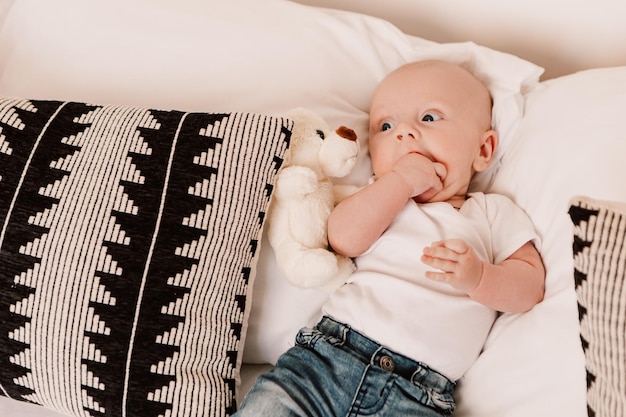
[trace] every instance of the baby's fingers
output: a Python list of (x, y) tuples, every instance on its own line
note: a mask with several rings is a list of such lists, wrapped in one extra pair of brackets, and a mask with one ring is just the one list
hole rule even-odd
[(446, 272), (452, 272), (456, 270), (457, 263), (456, 260), (450, 259), (449, 258), (435, 257), (425, 254), (421, 257), (421, 261), (425, 264), (435, 269)]
[(446, 282), (450, 281), (450, 273), (431, 271), (426, 271), (425, 274), (426, 278), (430, 279), (435, 281)]
[(434, 167), (436, 175), (443, 181), (446, 178), (447, 174), (447, 170), (445, 166), (443, 164), (439, 163), (434, 163)]
[(460, 254), (463, 254), (469, 251), (470, 249), (469, 245), (463, 240), (459, 239), (451, 239), (446, 241), (445, 242), (445, 246), (450, 249)]
[(458, 253), (444, 245), (446, 242), (436, 242), (431, 246), (423, 248), (423, 254), (427, 257), (436, 258), (446, 260), (458, 260)]
[(438, 241), (433, 243), (431, 247), (435, 247), (446, 248), (458, 254), (462, 254), (467, 252), (470, 248), (464, 240), (458, 239), (448, 239), (450, 240)]

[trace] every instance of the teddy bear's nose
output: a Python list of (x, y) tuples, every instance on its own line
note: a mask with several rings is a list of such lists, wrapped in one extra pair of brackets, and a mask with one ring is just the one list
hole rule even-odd
[(351, 141), (355, 141), (357, 140), (357, 136), (355, 132), (351, 129), (347, 127), (343, 126), (341, 126), (336, 129), (336, 133), (341, 137)]

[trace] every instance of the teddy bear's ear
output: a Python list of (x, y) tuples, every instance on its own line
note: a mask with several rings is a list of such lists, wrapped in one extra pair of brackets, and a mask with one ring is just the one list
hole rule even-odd
[(294, 108), (286, 112), (284, 115), (288, 118), (297, 122), (305, 123), (310, 127), (316, 130), (320, 130), (324, 132), (324, 136), (327, 136), (329, 128), (327, 123), (320, 115), (313, 111), (307, 108), (300, 107)]
[(306, 116), (315, 114), (310, 110), (302, 107), (298, 107), (290, 110), (285, 113), (285, 116), (290, 119), (296, 121), (301, 121), (311, 116)]

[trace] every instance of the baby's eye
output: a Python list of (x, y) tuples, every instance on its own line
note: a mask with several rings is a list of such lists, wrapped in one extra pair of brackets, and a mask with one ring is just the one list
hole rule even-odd
[(391, 122), (383, 122), (380, 129), (381, 131), (385, 131), (391, 129), (393, 126)]
[(429, 112), (431, 113), (427, 113), (422, 117), (422, 121), (427, 122), (432, 122), (437, 121), (441, 119), (441, 116), (435, 113)]

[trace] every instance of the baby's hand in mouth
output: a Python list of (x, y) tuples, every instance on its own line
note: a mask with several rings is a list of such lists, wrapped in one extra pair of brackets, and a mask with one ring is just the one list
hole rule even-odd
[(440, 179), (443, 182), (447, 175), (447, 171), (446, 167), (442, 164), (437, 162), (433, 162), (435, 171), (437, 175)]
[(399, 159), (396, 163), (393, 170), (402, 177), (411, 190), (411, 196), (414, 197), (422, 194), (427, 191), (432, 192), (439, 192), (443, 187), (443, 180), (447, 174), (447, 170), (443, 164), (433, 161), (426, 156), (418, 152), (410, 152)]

